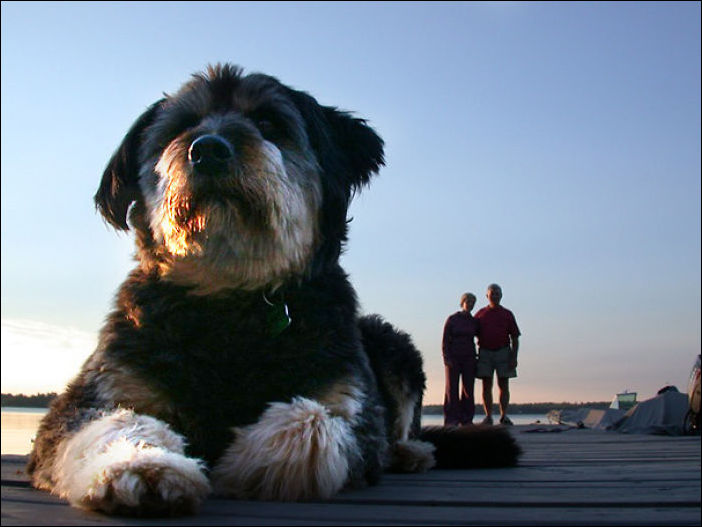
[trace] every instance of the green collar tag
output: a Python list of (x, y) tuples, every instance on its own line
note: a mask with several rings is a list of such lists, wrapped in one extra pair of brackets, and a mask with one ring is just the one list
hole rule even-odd
[(277, 303), (271, 303), (264, 294), (263, 298), (269, 306), (267, 313), (267, 328), (270, 335), (274, 337), (278, 336), (291, 325), (292, 319), (289, 314), (288, 307), (285, 302)]

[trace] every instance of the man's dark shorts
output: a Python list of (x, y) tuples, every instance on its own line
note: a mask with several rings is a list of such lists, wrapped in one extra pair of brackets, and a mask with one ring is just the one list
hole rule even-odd
[(476, 371), (476, 377), (481, 378), (492, 378), (495, 371), (498, 378), (512, 378), (517, 377), (516, 368), (509, 368), (511, 350), (508, 346), (497, 350), (491, 350), (480, 348), (479, 353)]

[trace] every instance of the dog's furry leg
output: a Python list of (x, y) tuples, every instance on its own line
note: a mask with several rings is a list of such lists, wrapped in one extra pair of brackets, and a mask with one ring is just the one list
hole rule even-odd
[(422, 399), (425, 383), (422, 357), (408, 334), (397, 329), (378, 315), (370, 315), (361, 318), (358, 323), (364, 347), (376, 377), (379, 389), (386, 408), (386, 426), (388, 439), (390, 443), (390, 459), (389, 470), (396, 472), (425, 472), (435, 465), (433, 444), (417, 439), (420, 426)]
[(434, 445), (425, 441), (421, 441), (415, 438), (410, 438), (410, 428), (412, 424), (417, 406), (415, 397), (406, 392), (403, 397), (398, 399), (398, 407), (400, 411), (394, 425), (394, 436), (390, 451), (390, 465), (388, 469), (394, 472), (425, 472), (436, 465), (434, 457)]
[(65, 439), (59, 447), (53, 466), (54, 493), (68, 500), (75, 506), (112, 513), (140, 515), (159, 514), (174, 514), (191, 512), (210, 491), (201, 461), (184, 456), (184, 440), (160, 420), (121, 409), (89, 422), (73, 435)]
[(212, 473), (213, 483), (217, 494), (230, 495), (242, 498), (285, 501), (328, 498), (342, 489), (348, 479), (351, 462), (358, 453), (358, 446), (349, 421), (343, 416), (331, 414), (327, 407), (312, 399), (297, 397), (290, 403), (272, 403), (256, 423), (236, 430), (236, 438), (217, 464)]

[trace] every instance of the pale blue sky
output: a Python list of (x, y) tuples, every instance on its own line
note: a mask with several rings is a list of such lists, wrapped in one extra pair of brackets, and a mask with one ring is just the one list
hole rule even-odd
[(522, 331), (519, 375), (512, 388), (514, 402), (607, 400), (625, 388), (647, 397), (669, 382), (683, 389), (700, 345), (700, 2), (557, 3), (295, 3), (164, 3), (2, 3), (2, 42), (2, 391), (40, 391), (60, 388), (90, 351), (117, 287), (133, 264), (131, 236), (114, 234), (97, 215), (91, 202), (104, 166), (133, 120), (163, 92), (170, 92), (209, 63), (226, 61), (276, 76), (284, 82), (369, 120), (386, 142), (387, 167), (355, 200), (348, 249), (342, 260), (356, 286), (364, 311), (377, 312), (412, 335), (425, 358), (429, 381), (426, 402), (440, 403), (443, 384), (440, 344), (443, 324), (465, 290), (475, 292), (482, 307), (487, 283), (501, 283), (505, 306), (513, 310)]

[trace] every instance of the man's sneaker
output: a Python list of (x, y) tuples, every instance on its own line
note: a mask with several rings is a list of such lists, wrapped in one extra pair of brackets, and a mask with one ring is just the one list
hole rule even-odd
[(493, 425), (493, 420), (491, 416), (487, 416), (482, 420), (481, 424), (486, 425)]
[(514, 425), (513, 424), (513, 422), (506, 416), (504, 416), (500, 418), (500, 424), (510, 426)]

